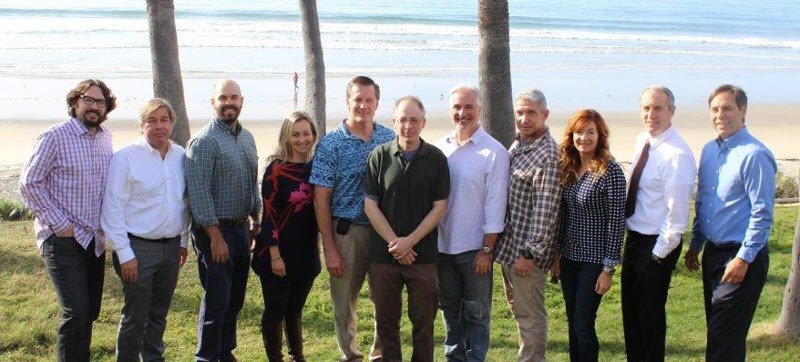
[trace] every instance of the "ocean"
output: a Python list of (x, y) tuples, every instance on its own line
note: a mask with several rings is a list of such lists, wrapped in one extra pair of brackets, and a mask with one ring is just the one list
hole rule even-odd
[[(708, 3), (689, 0), (555, 1), (511, 1), (510, 6), (511, 68), (514, 91), (536, 86), (546, 93), (551, 108), (565, 111), (589, 107), (606, 110), (636, 109), (638, 93), (644, 87), (658, 82), (675, 90), (679, 105), (702, 105), (708, 93), (720, 83), (735, 83), (745, 88), (756, 103), (792, 103), (800, 100), (794, 87), (800, 80), (800, 8), (796, 1), (719, 1)], [(152, 86), (147, 17), (144, 0), (94, 0), (54, 1), (5, 0), (0, 7), (0, 79), (5, 85), (0, 92), (0, 119), (47, 119), (63, 115), (63, 95), (78, 80), (89, 77), (106, 78), (122, 102), (114, 117), (135, 118), (138, 107), (152, 95)], [(434, 112), (444, 112), (448, 88), (459, 83), (477, 83), (477, 1), (317, 0), (328, 83), (329, 118), (344, 114), (344, 85), (350, 77), (364, 73), (383, 85), (384, 103), (380, 114), (384, 116), (391, 110), (386, 101), (407, 94), (419, 94)], [(229, 77), (241, 80), (247, 104), (245, 114), (254, 119), (279, 119), (296, 105), (290, 78), (295, 70), (302, 76), (305, 68), (297, 1), (254, 1), (221, 3), (207, 0), (175, 1), (180, 59), (190, 117), (207, 118), (210, 114), (208, 100), (214, 78)], [(302, 88), (297, 101), (302, 105)]]

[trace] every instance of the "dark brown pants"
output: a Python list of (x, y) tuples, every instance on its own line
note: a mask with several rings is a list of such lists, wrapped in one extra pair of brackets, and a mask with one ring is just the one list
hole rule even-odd
[(408, 289), (408, 314), (413, 326), (412, 338), (413, 344), (413, 350), (411, 361), (433, 361), (433, 338), (434, 322), (438, 306), (438, 288), (437, 267), (436, 263), (405, 266), (397, 264), (370, 263), (369, 280), (372, 300), (375, 306), (375, 318), (377, 325), (377, 332), (382, 344), (382, 361), (387, 362), (402, 361), (400, 338), (400, 325), (402, 305), (402, 295), (403, 285)]

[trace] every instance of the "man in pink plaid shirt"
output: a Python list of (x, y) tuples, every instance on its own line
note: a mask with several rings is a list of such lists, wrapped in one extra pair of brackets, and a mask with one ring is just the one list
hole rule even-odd
[(55, 288), (62, 311), (58, 332), (57, 361), (89, 361), (92, 324), (99, 314), (104, 280), (105, 250), (105, 238), (100, 227), (100, 213), (109, 164), (113, 153), (111, 132), (102, 124), (115, 106), (116, 98), (102, 81), (90, 79), (79, 82), (66, 96), (70, 119), (50, 127), (39, 136), (31, 156), (24, 166), (20, 179), (20, 187), (25, 203), (37, 215), (34, 224), (39, 251)]

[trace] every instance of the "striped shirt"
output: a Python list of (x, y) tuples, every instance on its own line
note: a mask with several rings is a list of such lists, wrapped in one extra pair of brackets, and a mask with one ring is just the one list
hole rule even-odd
[(197, 224), (202, 227), (219, 225), (219, 219), (238, 220), (251, 216), (258, 221), (261, 205), (257, 184), (258, 158), (255, 142), (251, 133), (238, 124), (236, 129), (232, 129), (221, 120), (215, 119), (198, 132), (197, 136), (189, 142), (186, 152), (185, 176), (191, 214)]
[(20, 178), (20, 189), (25, 203), (36, 215), (34, 226), (38, 248), (51, 235), (62, 232), (73, 226), (76, 241), (85, 249), (95, 239), (95, 253), (98, 257), (105, 251), (105, 238), (100, 225), (100, 213), (109, 165), (113, 152), (111, 132), (102, 124), (96, 133), (92, 133), (77, 119), (73, 119), (51, 126), (40, 135), (34, 147), (33, 153), (24, 166)]
[(626, 194), (626, 180), (621, 167), (610, 159), (606, 172), (600, 176), (587, 172), (578, 180), (564, 188), (561, 210), (561, 221), (559, 235), (559, 250), (562, 256), (573, 261), (613, 266), (619, 263), (624, 231), (624, 214)]
[(509, 155), (506, 149), (480, 126), (470, 139), (458, 147), (454, 132), (438, 141), (436, 145), (448, 159), (451, 186), (446, 214), (439, 225), (438, 246), (439, 252), (452, 255), (482, 249), (484, 234), (493, 234), (502, 232), (504, 228), (509, 171)]
[(518, 139), (510, 148), (511, 160), (505, 230), (498, 240), (495, 256), (499, 263), (509, 265), (517, 261), (522, 250), (528, 250), (532, 254), (534, 263), (543, 271), (549, 270), (554, 257), (557, 240), (556, 235), (558, 214), (562, 189), (559, 182), (560, 171), (558, 161), (559, 147), (547, 128), (542, 136), (530, 143), (520, 143)]

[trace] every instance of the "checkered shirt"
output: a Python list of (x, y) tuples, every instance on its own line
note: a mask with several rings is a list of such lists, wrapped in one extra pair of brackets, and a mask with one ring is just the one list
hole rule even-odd
[(511, 166), (509, 180), (508, 203), (506, 215), (506, 226), (498, 241), (495, 257), (499, 263), (509, 265), (517, 261), (522, 250), (529, 250), (533, 256), (534, 263), (543, 271), (548, 270), (553, 262), (557, 241), (557, 225), (562, 189), (559, 183), (559, 167), (558, 163), (559, 147), (547, 128), (544, 135), (530, 143), (522, 144), (517, 139), (510, 148)]
[(34, 226), (38, 247), (52, 234), (63, 232), (72, 224), (76, 240), (85, 250), (95, 238), (95, 253), (98, 257), (105, 251), (105, 238), (100, 225), (100, 214), (110, 160), (113, 154), (112, 139), (111, 132), (102, 124), (94, 135), (79, 121), (73, 118), (68, 121), (51, 126), (40, 135), (34, 147), (33, 153), (23, 168), (20, 179), (20, 189), (25, 203), (36, 215)]

